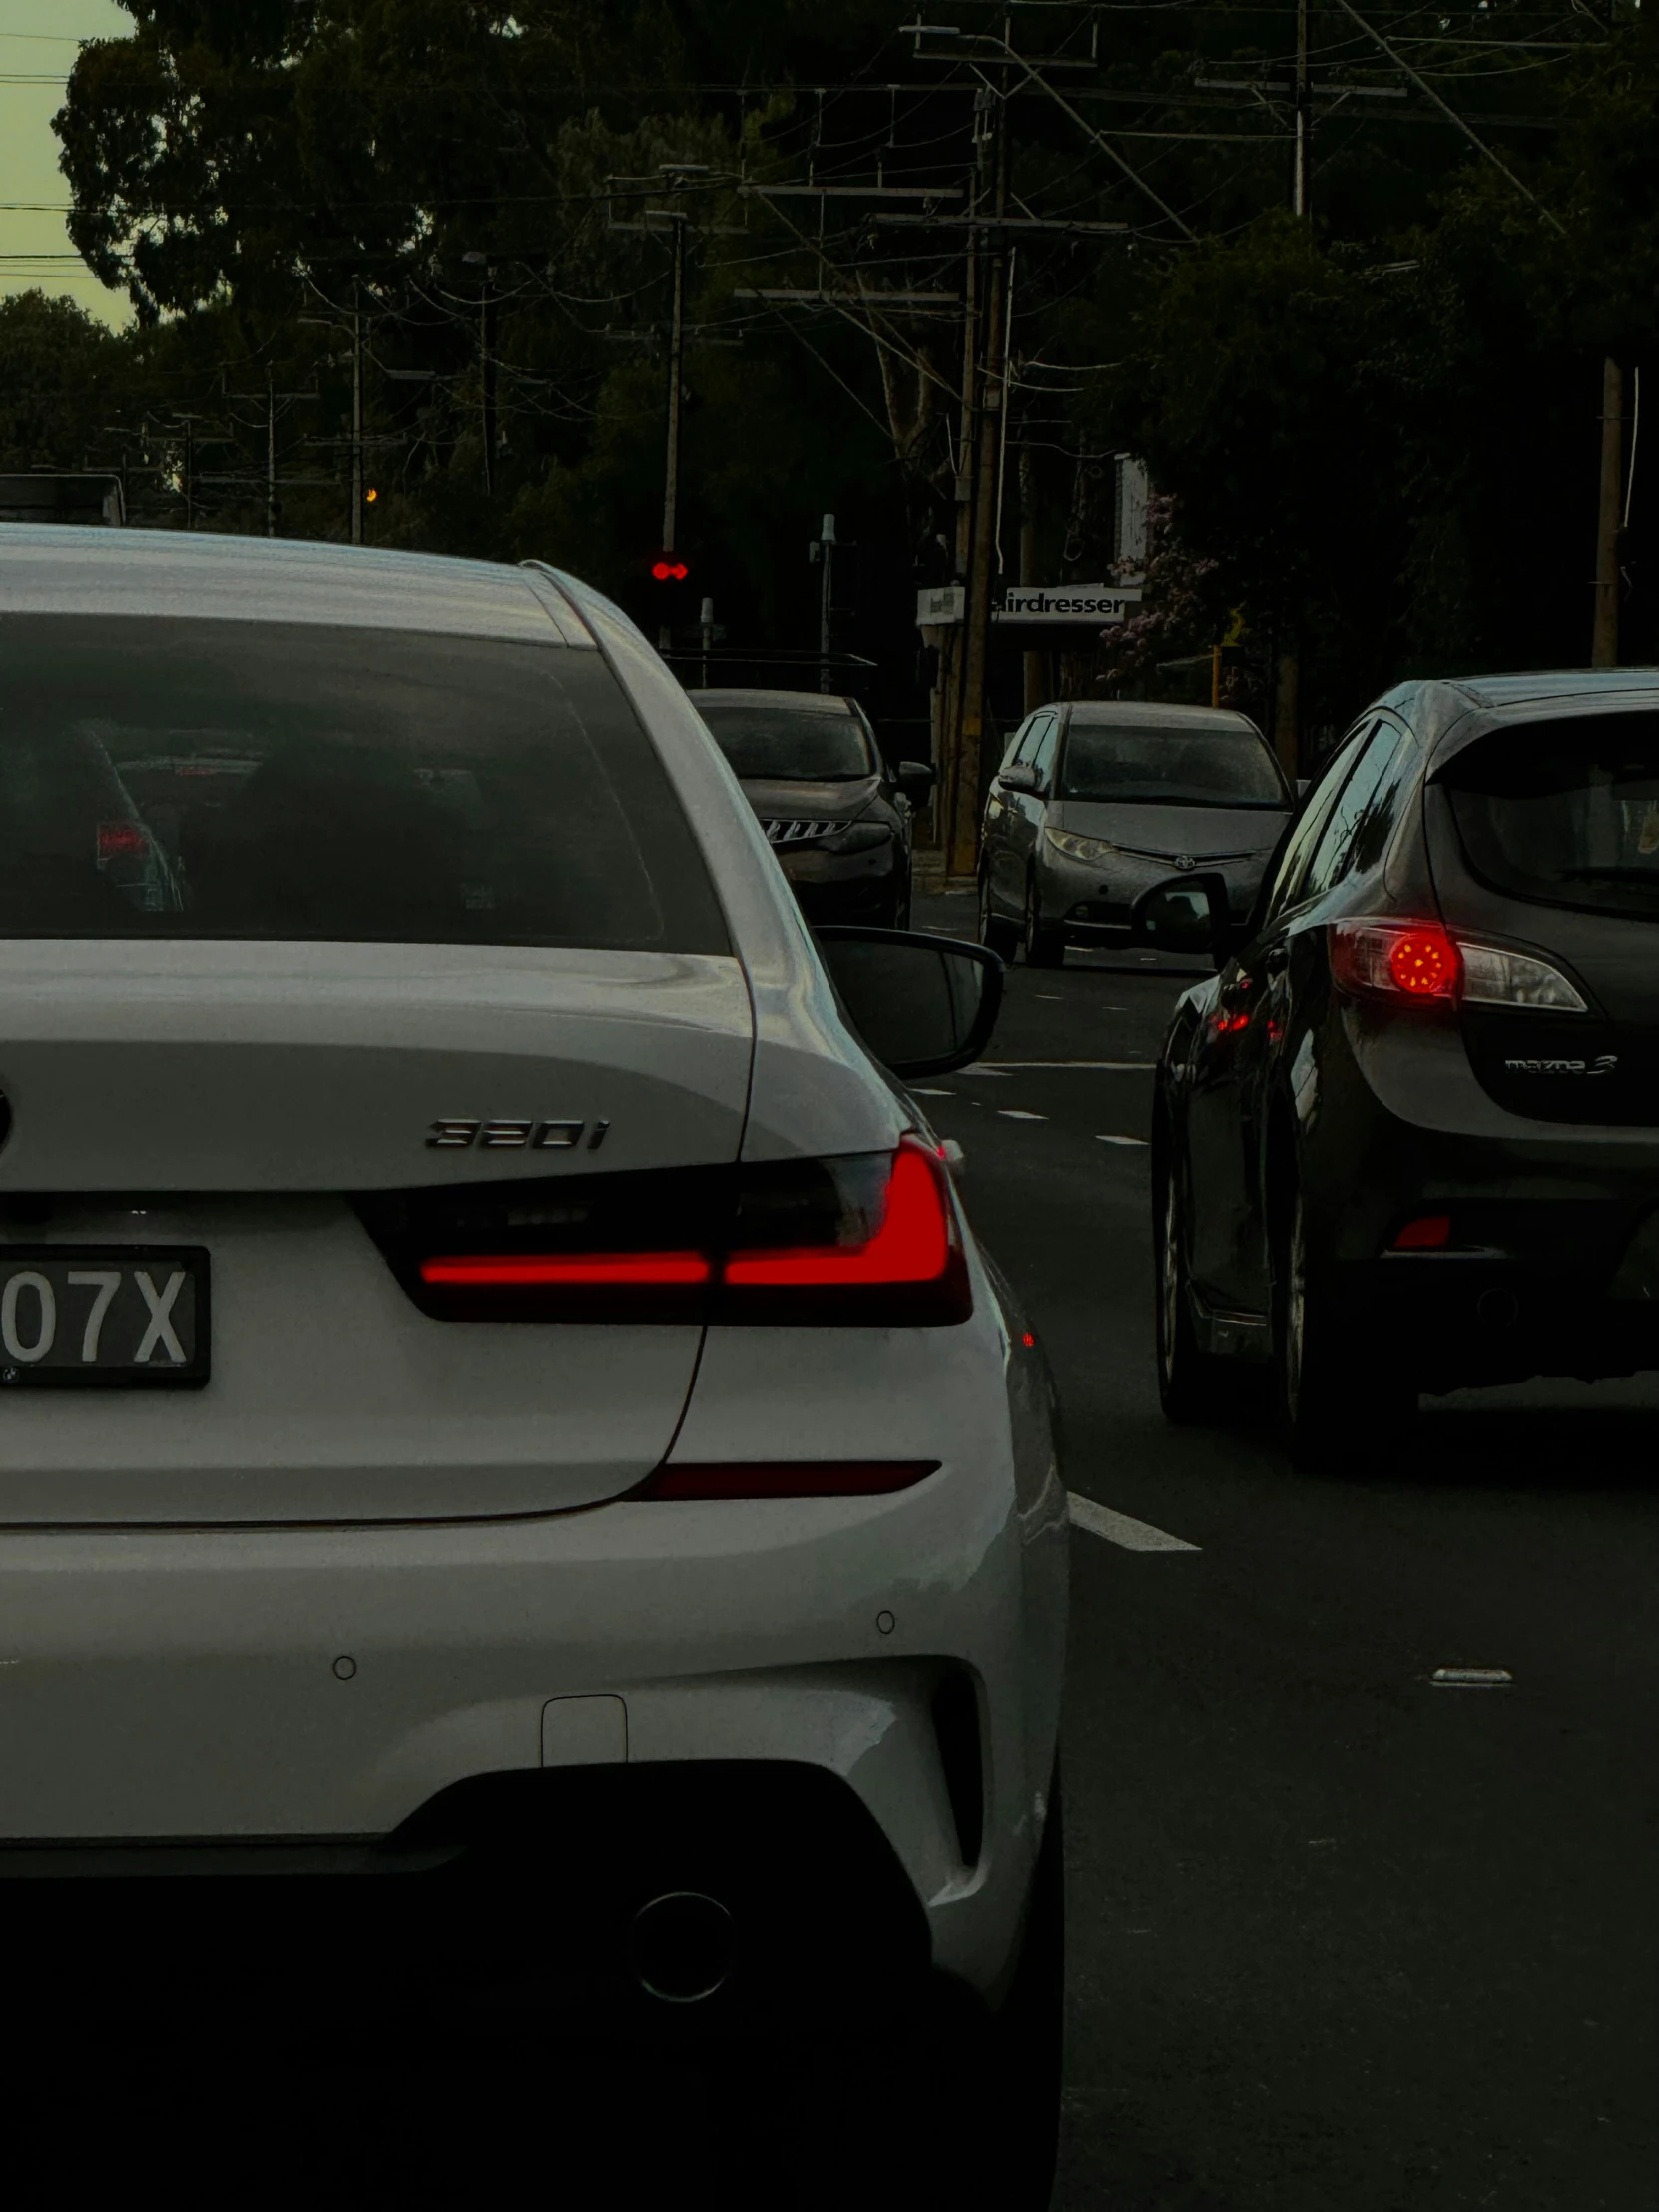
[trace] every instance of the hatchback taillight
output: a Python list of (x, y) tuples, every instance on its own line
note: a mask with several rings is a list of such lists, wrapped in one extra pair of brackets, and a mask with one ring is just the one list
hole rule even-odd
[(919, 1139), (905, 1137), (894, 1152), (740, 1167), (520, 1181), (363, 1198), (358, 1212), (421, 1310), (443, 1320), (720, 1322), (759, 1325), (810, 1323), (900, 1327), (959, 1322), (971, 1313), (971, 1291), (961, 1233), (944, 1162)]
[(1587, 1012), (1587, 1001), (1565, 974), (1538, 955), (1455, 937), (1438, 921), (1357, 919), (1336, 922), (1331, 929), (1331, 969), (1337, 985), (1352, 995), (1407, 1001), (1498, 1006), (1557, 1012)]

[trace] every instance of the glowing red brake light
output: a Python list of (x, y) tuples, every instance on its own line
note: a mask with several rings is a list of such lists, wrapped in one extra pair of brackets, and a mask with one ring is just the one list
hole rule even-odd
[(946, 1162), (918, 1138), (906, 1136), (893, 1151), (716, 1167), (469, 1185), (360, 1200), (358, 1209), (417, 1303), (436, 1319), (487, 1322), (659, 1323), (773, 1325), (919, 1326), (963, 1322), (972, 1311), (971, 1280)]
[(100, 867), (115, 858), (144, 857), (149, 852), (149, 839), (143, 828), (137, 823), (125, 820), (113, 820), (97, 823), (97, 860)]
[(1403, 1227), (1393, 1241), (1392, 1249), (1396, 1251), (1427, 1250), (1444, 1249), (1450, 1242), (1450, 1217), (1445, 1215), (1418, 1217)]
[(1443, 930), (1418, 930), (1407, 931), (1396, 937), (1388, 952), (1389, 972), (1396, 986), (1408, 995), (1419, 997), (1446, 997), (1455, 993), (1460, 976), (1460, 961), (1455, 945)]
[(1359, 995), (1408, 998), (1419, 1001), (1457, 1001), (1462, 987), (1463, 963), (1456, 943), (1441, 925), (1431, 922), (1384, 923), (1369, 921), (1341, 921), (1331, 929), (1331, 965), (1334, 979), (1343, 990)]
[(696, 1251), (581, 1255), (485, 1255), (434, 1258), (421, 1262), (420, 1278), (429, 1285), (542, 1288), (569, 1286), (696, 1286), (710, 1282), (714, 1271), (709, 1259)]
[(905, 1139), (896, 1154), (887, 1188), (884, 1218), (873, 1235), (860, 1244), (808, 1246), (771, 1251), (734, 1251), (726, 1264), (725, 1281), (733, 1287), (927, 1284), (943, 1278), (951, 1259), (951, 1216), (940, 1185), (935, 1153), (913, 1140)]

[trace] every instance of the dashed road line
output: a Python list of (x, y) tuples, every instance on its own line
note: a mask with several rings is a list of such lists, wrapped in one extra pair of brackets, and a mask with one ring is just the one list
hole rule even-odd
[(911, 1086), (913, 1095), (920, 1097), (937, 1098), (948, 1098), (957, 1095), (948, 1089), (934, 1088), (925, 1088), (918, 1086)]
[(1115, 1145), (1144, 1148), (1149, 1145), (1150, 1140), (1128, 1135), (1114, 1134), (1097, 1134), (1094, 1141)]
[(1009, 1118), (1017, 1121), (1040, 1122), (1045, 1121), (1049, 1118), (1042, 1114), (1022, 1109), (998, 1109), (998, 1118)]
[(1126, 1550), (1149, 1553), (1200, 1552), (1200, 1547), (1132, 1517), (1113, 1510), (1077, 1493), (1068, 1493), (1071, 1523)]

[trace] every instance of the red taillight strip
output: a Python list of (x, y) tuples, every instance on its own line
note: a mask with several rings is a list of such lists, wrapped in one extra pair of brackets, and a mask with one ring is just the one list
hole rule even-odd
[(630, 1495), (637, 1500), (749, 1499), (883, 1495), (911, 1488), (938, 1470), (940, 1461), (923, 1460), (894, 1462), (839, 1461), (677, 1464), (660, 1467)]
[(695, 1251), (627, 1254), (493, 1256), (488, 1255), (433, 1258), (421, 1263), (420, 1276), (426, 1284), (482, 1287), (619, 1286), (696, 1286), (712, 1281), (713, 1269), (709, 1258)]
[(727, 1261), (724, 1280), (734, 1287), (817, 1287), (919, 1284), (935, 1282), (945, 1274), (952, 1258), (949, 1201), (940, 1181), (944, 1171), (933, 1150), (907, 1137), (896, 1152), (886, 1194), (886, 1210), (879, 1229), (861, 1245), (789, 1248), (777, 1251), (735, 1251)]
[(1395, 1251), (1443, 1250), (1450, 1242), (1451, 1224), (1448, 1215), (1420, 1216), (1405, 1225), (1396, 1236), (1391, 1249)]

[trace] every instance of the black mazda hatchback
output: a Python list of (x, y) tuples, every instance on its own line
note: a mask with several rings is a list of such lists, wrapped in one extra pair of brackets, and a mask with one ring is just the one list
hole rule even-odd
[(1164, 1409), (1175, 1420), (1226, 1420), (1269, 1382), (1295, 1458), (1310, 1468), (1363, 1464), (1398, 1432), (1419, 1394), (1546, 1374), (1595, 1379), (1659, 1368), (1659, 671), (1601, 671), (1416, 683), (1393, 691), (1364, 714), (1308, 793), (1243, 926), (1231, 923), (1222, 878), (1172, 877), (1141, 895), (1131, 926), (1140, 943), (1214, 955), (1219, 972), (1180, 998), (1157, 1070), (1153, 1173), (1159, 1379)]

